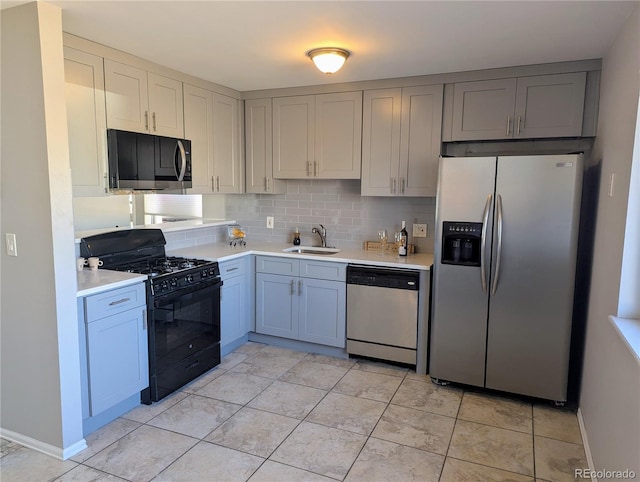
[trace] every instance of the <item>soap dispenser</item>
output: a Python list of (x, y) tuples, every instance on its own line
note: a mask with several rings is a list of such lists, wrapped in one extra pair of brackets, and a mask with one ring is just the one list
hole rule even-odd
[(293, 241), (293, 245), (297, 246), (301, 244), (299, 229), (296, 227), (294, 234)]

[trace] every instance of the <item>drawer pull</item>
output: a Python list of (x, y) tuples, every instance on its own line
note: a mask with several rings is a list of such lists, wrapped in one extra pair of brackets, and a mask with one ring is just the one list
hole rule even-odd
[(237, 267), (232, 267), (234, 268), (230, 268), (226, 270), (227, 273), (230, 272), (240, 269)]
[(128, 302), (129, 300), (130, 302), (130, 298), (125, 298), (115, 301), (109, 303), (109, 306), (113, 306)]
[(143, 331), (147, 331), (147, 312), (145, 308), (143, 311), (142, 309), (143, 323)]

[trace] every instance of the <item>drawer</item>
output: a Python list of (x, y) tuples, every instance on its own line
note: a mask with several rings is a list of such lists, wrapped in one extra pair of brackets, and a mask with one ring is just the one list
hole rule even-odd
[(85, 319), (87, 323), (109, 316), (129, 310), (146, 304), (146, 292), (144, 283), (137, 283), (133, 285), (89, 296), (84, 299), (85, 309)]
[(330, 280), (346, 282), (346, 265), (341, 263), (322, 261), (300, 260), (300, 271), (299, 276), (307, 278)]
[(256, 273), (267, 273), (294, 276), (299, 276), (299, 264), (300, 260), (285, 257), (265, 256), (256, 256)]
[(219, 267), (222, 279), (224, 280), (228, 279), (232, 277), (245, 275), (247, 271), (247, 265), (245, 257), (240, 259), (232, 260), (219, 263)]

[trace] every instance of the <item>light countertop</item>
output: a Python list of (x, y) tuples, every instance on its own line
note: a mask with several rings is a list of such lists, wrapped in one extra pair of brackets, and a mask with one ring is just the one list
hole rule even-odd
[(108, 290), (118, 288), (145, 281), (148, 278), (147, 275), (109, 270), (103, 269), (93, 270), (86, 268), (77, 273), (78, 286), (77, 297), (87, 296)]
[(217, 243), (178, 249), (171, 251), (167, 251), (167, 255), (199, 258), (221, 262), (248, 255), (272, 255), (337, 262), (423, 270), (429, 270), (433, 262), (433, 253), (414, 254), (403, 257), (388, 252), (383, 255), (378, 251), (371, 251), (360, 249), (342, 249), (339, 253), (331, 255), (320, 255), (289, 253), (283, 252), (283, 249), (292, 248), (292, 244), (276, 243), (251, 243), (244, 247), (232, 247), (225, 243)]
[[(344, 249), (333, 255), (322, 255), (287, 253), (282, 251), (292, 245), (281, 243), (253, 243), (246, 247), (232, 247), (224, 242), (193, 247), (183, 248), (166, 252), (170, 256), (181, 256), (222, 262), (250, 255), (267, 255), (320, 260), (337, 262), (411, 269), (428, 271), (433, 262), (433, 255), (428, 253), (408, 255), (407, 257), (401, 257), (396, 254), (385, 253), (383, 256), (380, 252), (357, 249)], [(108, 290), (115, 289), (146, 280), (146, 275), (102, 269), (92, 270), (86, 268), (78, 274), (78, 297), (85, 296)]]

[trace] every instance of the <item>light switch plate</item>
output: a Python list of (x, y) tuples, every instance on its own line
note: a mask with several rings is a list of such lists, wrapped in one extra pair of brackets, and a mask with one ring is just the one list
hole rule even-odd
[(266, 227), (269, 229), (274, 229), (274, 217), (272, 216), (268, 216), (266, 222)]
[(426, 238), (427, 236), (427, 225), (425, 224), (413, 224), (413, 237), (418, 238), (416, 237), (421, 237)]
[(16, 235), (12, 233), (6, 233), (5, 237), (6, 241), (6, 251), (8, 256), (17, 256), (17, 252)]

